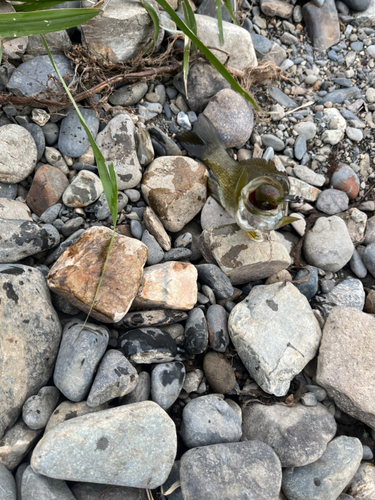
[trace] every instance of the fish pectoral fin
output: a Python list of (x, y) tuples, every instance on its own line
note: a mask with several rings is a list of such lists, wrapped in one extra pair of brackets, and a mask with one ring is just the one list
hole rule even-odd
[(220, 205), (222, 205), (222, 201), (221, 200), (222, 196), (221, 193), (221, 189), (219, 185), (216, 181), (211, 178), (208, 178), (208, 183), (209, 193), (211, 197), (215, 199)]
[(254, 241), (260, 242), (264, 241), (264, 239), (261, 232), (259, 231), (253, 230), (255, 231), (248, 231), (246, 232), (250, 239)]
[(289, 216), (285, 216), (281, 218), (278, 224), (274, 229), (278, 229), (284, 226), (293, 222), (301, 220), (300, 218), (293, 217)]

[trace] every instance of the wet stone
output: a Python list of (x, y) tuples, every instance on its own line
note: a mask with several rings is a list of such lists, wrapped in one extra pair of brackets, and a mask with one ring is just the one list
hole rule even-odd
[(209, 335), (209, 342), (210, 346), (214, 351), (221, 352), (225, 352), (229, 344), (229, 335), (227, 325), (228, 321), (228, 317), (227, 313), (222, 305), (214, 304), (209, 307), (207, 311), (207, 323)]
[(152, 327), (147, 328), (139, 328), (131, 330), (123, 334), (120, 339), (120, 346), (124, 355), (134, 363), (139, 364), (165, 363), (173, 360), (177, 353), (177, 345), (169, 334), (160, 329)]
[(207, 347), (208, 343), (208, 329), (206, 319), (203, 312), (200, 308), (193, 308), (189, 313), (185, 326), (185, 335), (186, 339), (185, 342), (184, 347), (189, 354), (199, 354), (205, 351)]
[(32, 429), (35, 430), (41, 429), (45, 427), (52, 413), (57, 405), (60, 393), (56, 387), (50, 386), (46, 386), (39, 390), (38, 394), (27, 399), (22, 409), (22, 417), (27, 426)]
[[(71, 108), (61, 122), (58, 143), (58, 149), (63, 154), (75, 158), (84, 154), (89, 147), (90, 143), (87, 135), (79, 120), (76, 110)], [(96, 114), (95, 110), (90, 109), (80, 108), (80, 111), (94, 139), (96, 138), (99, 128), (99, 120)]]
[(162, 363), (157, 365), (153, 370), (151, 376), (151, 396), (152, 400), (161, 406), (165, 410), (171, 407), (178, 397), (183, 386), (186, 374), (185, 367), (182, 362), (171, 362), (169, 363)]
[(70, 401), (79, 402), (83, 400), (88, 393), (94, 376), (95, 371), (108, 345), (109, 335), (105, 327), (89, 323), (84, 326), (82, 321), (74, 319), (67, 323), (64, 329), (61, 343), (55, 367), (54, 376), (54, 382), (56, 386)]

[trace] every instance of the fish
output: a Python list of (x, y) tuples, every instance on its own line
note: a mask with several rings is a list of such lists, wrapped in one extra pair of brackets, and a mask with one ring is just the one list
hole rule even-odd
[(203, 162), (210, 171), (208, 182), (209, 193), (232, 217), (240, 228), (246, 232), (251, 240), (261, 242), (268, 238), (267, 233), (300, 219), (286, 215), (287, 201), (295, 201), (295, 197), (289, 195), (289, 182), (286, 173), (278, 171), (273, 161), (262, 159), (252, 159), (236, 161), (229, 156), (216, 128), (205, 114), (200, 114), (194, 125), (193, 130), (180, 133), (176, 137), (179, 143), (193, 156)]

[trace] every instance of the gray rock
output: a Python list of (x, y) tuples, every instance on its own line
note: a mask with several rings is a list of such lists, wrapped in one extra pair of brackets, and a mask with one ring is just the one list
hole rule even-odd
[(177, 445), (177, 440), (175, 424), (161, 407), (155, 403), (149, 401), (114, 408), (78, 417), (62, 423), (45, 434), (34, 450), (31, 460), (31, 466), (35, 472), (58, 479), (64, 478), (80, 482), (95, 482), (115, 485), (154, 489), (165, 482), (174, 462)]
[(155, 238), (155, 237), (150, 234), (148, 230), (144, 230), (141, 241), (146, 245), (148, 249), (148, 253), (147, 264), (152, 265), (157, 264), (163, 260), (164, 254), (163, 250)]
[(203, 311), (199, 308), (194, 308), (189, 312), (188, 317), (186, 321), (185, 328), (185, 342), (184, 347), (189, 354), (200, 354), (204, 352), (207, 347), (208, 343), (208, 329), (206, 320)]
[(136, 386), (134, 390), (126, 395), (121, 399), (121, 404), (129, 404), (136, 403), (148, 400), (150, 396), (151, 386), (151, 378), (149, 372), (141, 371), (138, 375)]
[(108, 99), (110, 104), (114, 106), (132, 106), (138, 103), (144, 96), (148, 90), (148, 86), (146, 82), (142, 82), (135, 85), (128, 85), (120, 87), (113, 92)]
[(296, 102), (294, 101), (278, 88), (274, 87), (269, 91), (270, 96), (278, 103), (286, 108), (290, 109), (294, 109), (298, 106)]
[(37, 160), (38, 162), (41, 158), (44, 152), (46, 144), (45, 137), (43, 130), (40, 126), (35, 123), (26, 123), (22, 125), (31, 135), (34, 140), (35, 144), (37, 148)]
[(358, 87), (353, 87), (349, 88), (342, 88), (329, 93), (326, 96), (322, 97), (316, 101), (316, 104), (323, 104), (327, 102), (331, 102), (333, 104), (342, 104), (346, 100), (353, 99), (358, 93), (360, 96), (360, 91)]
[(327, 318), (332, 309), (337, 306), (346, 307), (352, 307), (362, 311), (365, 303), (365, 293), (362, 282), (358, 279), (348, 277), (337, 285), (328, 293), (316, 297), (317, 307), (322, 313), (324, 318)]
[(79, 320), (75, 319), (68, 322), (65, 326), (54, 372), (54, 382), (56, 386), (68, 399), (74, 402), (82, 401), (88, 393), (96, 369), (107, 347), (109, 339), (109, 335), (107, 329), (103, 326), (87, 323), (83, 328), (83, 322)]
[[(230, 336), (239, 356), (252, 377), (263, 390), (271, 394), (282, 396), (286, 394), (289, 388), (290, 382), (306, 365), (316, 354), (320, 339), (320, 329), (309, 304), (305, 296), (300, 293), (289, 281), (282, 287), (277, 283), (270, 285), (254, 287), (246, 299), (235, 306), (230, 315), (228, 324)], [(268, 334), (272, 330), (272, 337)]]
[(185, 380), (186, 373), (185, 366), (180, 362), (173, 362), (169, 363), (163, 363), (156, 366), (153, 370), (151, 376), (151, 394), (152, 400), (161, 406), (165, 410), (171, 407), (178, 397), (180, 393)]
[(0, 464), (0, 470), (1, 500), (17, 500), (16, 489), (16, 485), (15, 480), (12, 474), (4, 465)]
[(298, 160), (302, 159), (307, 150), (306, 139), (305, 133), (301, 133), (297, 138), (294, 145), (294, 155)]
[(142, 175), (141, 166), (138, 159), (134, 134), (134, 125), (129, 115), (124, 113), (114, 117), (98, 135), (96, 141), (106, 161), (113, 163), (119, 190), (134, 188), (141, 181)]
[(303, 121), (296, 124), (293, 128), (298, 134), (305, 134), (307, 142), (311, 140), (315, 137), (316, 133), (316, 125), (308, 120), (307, 121)]
[(8, 198), (0, 199), (0, 219), (19, 220), (23, 222), (28, 221), (32, 221), (31, 213), (28, 206), (26, 204), (19, 201), (7, 199)]
[[(44, 35), (49, 48), (52, 54), (64, 54), (65, 51), (71, 50), (72, 44), (68, 34), (66, 30), (62, 30), (57, 32), (47, 33)], [(42, 42), (40, 35), (33, 35), (28, 37), (27, 53), (34, 56), (38, 56), (48, 54)], [(74, 8), (73, 2), (68, 4), (67, 7)]]
[(249, 442), (219, 444), (192, 449), (186, 452), (181, 459), (180, 479), (183, 498), (191, 500), (218, 500), (229, 499), (233, 500), (256, 499), (278, 500), (282, 478), (280, 462), (273, 450), (267, 445), (258, 441), (247, 441)]
[(369, 218), (367, 222), (366, 232), (364, 242), (363, 240), (363, 245), (368, 245), (372, 243), (375, 243), (375, 216), (374, 216), (370, 218)]
[(334, 215), (348, 210), (349, 198), (345, 192), (334, 189), (327, 189), (322, 191), (318, 197), (316, 204), (316, 208), (321, 211), (329, 215)]
[(60, 393), (56, 387), (50, 386), (46, 386), (39, 390), (38, 394), (27, 399), (22, 409), (22, 417), (27, 426), (31, 429), (36, 430), (42, 429), (46, 426), (48, 421), (58, 402)]
[(321, 457), (329, 442), (335, 435), (337, 426), (334, 418), (324, 405), (319, 404), (312, 408), (307, 408), (298, 402), (294, 407), (277, 405), (267, 406), (256, 403), (247, 406), (243, 409), (242, 440), (259, 440), (269, 445), (279, 457), (282, 467), (300, 467), (314, 462)]
[(370, 5), (371, 4), (371, 0), (343, 0), (344, 4), (346, 4), (351, 10), (358, 11), (366, 11)]
[[(177, 144), (166, 134), (159, 128), (154, 125), (147, 129), (152, 138), (156, 140), (162, 146), (165, 151), (165, 154), (169, 156), (177, 156), (181, 155), (181, 151)], [(191, 70), (190, 68), (189, 75), (190, 75)]]
[[(170, 488), (178, 481), (180, 481), (180, 461), (176, 460), (174, 463), (170, 473), (166, 481), (163, 485), (163, 491), (166, 492)], [(176, 489), (169, 495), (169, 500), (184, 500), (182, 495), (181, 488), (182, 487), (180, 487)]]
[(316, 397), (314, 393), (306, 392), (308, 393), (304, 394), (301, 398), (301, 401), (304, 406), (311, 407), (316, 407), (317, 405), (317, 401)]
[(360, 129), (352, 127), (347, 126), (345, 131), (348, 138), (356, 143), (361, 141), (363, 138), (363, 133)]
[(64, 192), (62, 199), (65, 205), (72, 208), (85, 207), (95, 202), (103, 192), (103, 187), (100, 178), (95, 174), (87, 170), (80, 170), (71, 183)]
[(33, 171), (36, 165), (37, 159), (37, 146), (32, 136), (29, 131), (19, 125), (11, 124), (0, 127), (0, 153), (1, 157), (0, 168), (0, 181), (5, 183), (12, 184), (17, 183), (27, 178)]
[[(364, 463), (362, 462), (359, 467), (349, 486), (350, 487), (346, 490), (352, 497), (357, 500), (369, 498), (373, 496), (375, 481), (375, 468), (373, 463)], [(367, 448), (366, 452), (368, 456), (371, 456), (370, 461), (373, 458), (372, 453), (369, 447), (363, 445), (364, 451), (366, 447)], [(365, 457), (362, 458), (366, 461)]]
[(345, 487), (353, 477), (357, 470), (362, 457), (362, 446), (360, 441), (356, 438), (344, 436), (340, 436), (329, 443), (326, 450), (318, 460), (311, 464), (300, 467), (284, 469), (282, 487), (288, 499), (301, 500), (336, 500)]
[(254, 33), (250, 33), (256, 54), (258, 60), (260, 60), (264, 62), (269, 61), (273, 61), (278, 67), (282, 64), (287, 57), (286, 51), (275, 42), (261, 35)]
[(301, 269), (296, 275), (294, 281), (302, 280), (303, 278), (307, 278), (307, 281), (300, 283), (294, 283), (298, 290), (310, 301), (316, 294), (318, 290), (318, 271), (316, 267), (312, 266), (305, 266), (308, 268)]
[(96, 219), (99, 220), (105, 220), (112, 216), (107, 202), (105, 193), (103, 192), (97, 200), (96, 202), (89, 205), (85, 207), (85, 212), (88, 213), (93, 213)]
[(41, 127), (45, 138), (45, 142), (47, 146), (51, 146), (55, 144), (56, 144), (59, 134), (59, 127), (56, 123), (48, 122), (42, 127)]
[(177, 353), (177, 348), (176, 344), (169, 334), (158, 328), (148, 327), (126, 331), (120, 338), (120, 346), (125, 356), (129, 358), (133, 363), (140, 364), (162, 363), (172, 361)]
[(1, 182), (0, 183), (0, 198), (5, 198), (14, 200), (16, 198), (17, 194), (17, 184), (9, 184)]
[(363, 262), (366, 267), (371, 274), (375, 277), (375, 242), (370, 244), (365, 248), (365, 250), (362, 256)]
[(351, 239), (344, 221), (340, 218), (336, 216), (326, 218), (322, 216), (317, 220), (313, 228), (307, 231), (304, 242), (303, 249), (305, 257), (308, 263), (326, 271), (336, 272), (343, 268), (350, 260), (354, 251), (354, 246)]
[(221, 305), (215, 304), (209, 307), (207, 311), (207, 323), (209, 335), (209, 342), (212, 349), (218, 352), (225, 352), (229, 344), (229, 335), (227, 326), (228, 320), (228, 316), (226, 310)]
[(0, 316), (2, 320), (2, 367), (0, 401), (0, 439), (4, 432), (14, 424), (21, 412), (22, 405), (32, 395), (37, 393), (41, 387), (45, 386), (52, 374), (54, 364), (57, 354), (61, 336), (61, 327), (57, 314), (51, 305), (49, 292), (43, 274), (39, 271), (30, 267), (16, 264), (0, 265)]
[(145, 489), (132, 488), (119, 486), (89, 483), (77, 483), (71, 488), (76, 500), (147, 500), (147, 494)]
[(236, 223), (234, 220), (219, 203), (210, 196), (207, 199), (201, 212), (201, 226), (203, 230), (208, 229), (219, 227), (224, 225)]
[[(19, 65), (16, 71), (13, 72), (7, 84), (7, 89), (16, 96), (33, 97), (37, 95), (47, 97), (46, 91), (46, 87), (52, 89), (56, 89), (56, 79), (58, 82), (58, 77), (53, 68), (48, 55), (38, 56)], [(54, 58), (55, 63), (62, 77), (65, 77), (69, 72), (72, 76), (74, 72), (69, 59), (65, 55), (57, 54)], [(55, 78), (53, 80), (49, 78), (51, 76)], [(58, 84), (62, 92), (62, 86)]]
[(53, 223), (57, 218), (59, 214), (62, 207), (62, 203), (58, 203), (48, 208), (43, 212), (39, 218), (41, 222), (42, 222), (49, 224), (53, 224)]
[(232, 296), (234, 292), (233, 287), (229, 279), (221, 269), (217, 266), (213, 264), (201, 264), (196, 266), (198, 273), (198, 279), (201, 284), (207, 285), (214, 291), (216, 299), (226, 299)]
[(74, 403), (69, 401), (65, 401), (59, 405), (53, 413), (48, 422), (45, 432), (46, 433), (61, 423), (74, 418), (79, 417), (84, 415), (101, 411), (108, 409), (108, 404), (101, 405), (94, 408), (88, 406), (86, 400), (79, 403)]
[(285, 147), (285, 145), (283, 141), (277, 137), (271, 134), (266, 134), (262, 136), (262, 144), (267, 147), (271, 147), (276, 151), (282, 151)]
[(22, 500), (37, 500), (41, 499), (46, 500), (75, 500), (75, 497), (69, 488), (65, 481), (51, 478), (35, 473), (29, 464), (22, 476), (21, 489)]
[(27, 427), (27, 426), (20, 418), (4, 435), (0, 443), (0, 464), (5, 465), (11, 472), (17, 467), (32, 448), (42, 430), (33, 430)]
[(374, 389), (368, 378), (373, 365), (374, 353), (374, 345), (372, 341), (375, 324), (374, 316), (362, 312), (352, 307), (335, 307), (330, 314), (325, 324), (319, 352), (316, 379), (317, 384), (325, 388), (329, 396), (342, 411), (363, 422), (371, 427), (375, 427), (375, 406)]
[(89, 394), (87, 400), (87, 405), (91, 407), (95, 407), (112, 400), (117, 397), (121, 397), (133, 391), (137, 384), (138, 375), (136, 370), (120, 351), (112, 349), (106, 352), (100, 364)]
[[(88, 137), (84, 129), (81, 124), (75, 109), (70, 109), (61, 122), (58, 144), (59, 151), (63, 154), (75, 158), (81, 156), (86, 152), (90, 145)], [(99, 120), (94, 110), (90, 109), (80, 108), (80, 111), (94, 139), (96, 138), (99, 128)]]
[(207, 395), (195, 399), (187, 404), (183, 411), (181, 430), (181, 435), (185, 445), (189, 448), (211, 445), (221, 443), (236, 442), (240, 440), (242, 432), (241, 427), (241, 420), (235, 412), (226, 402), (214, 395)]

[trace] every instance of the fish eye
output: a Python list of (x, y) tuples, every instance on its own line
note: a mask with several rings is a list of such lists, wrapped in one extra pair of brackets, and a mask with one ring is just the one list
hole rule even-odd
[(253, 206), (262, 210), (273, 210), (277, 207), (281, 200), (281, 195), (279, 190), (275, 186), (268, 184), (262, 184), (253, 192), (249, 193), (248, 200)]

